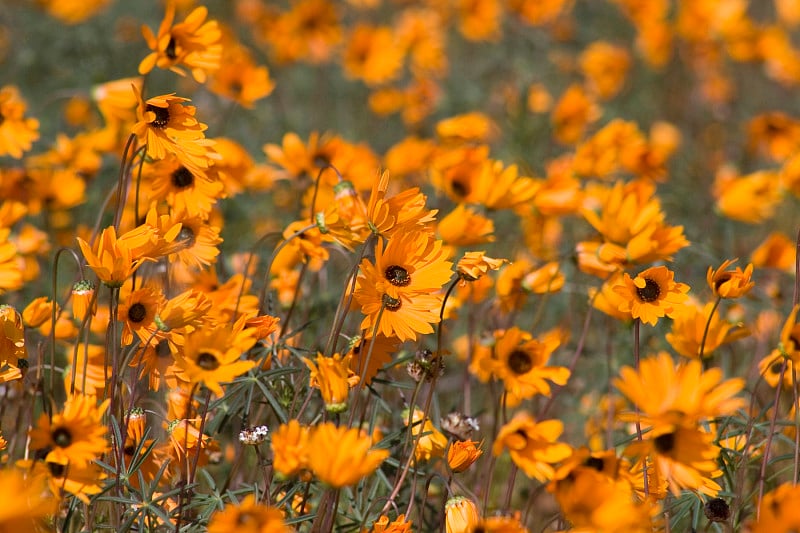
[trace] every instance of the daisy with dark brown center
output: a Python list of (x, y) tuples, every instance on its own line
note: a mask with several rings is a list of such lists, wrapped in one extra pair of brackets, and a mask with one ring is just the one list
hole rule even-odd
[(377, 331), (387, 337), (395, 336), (402, 340), (416, 339), (417, 333), (429, 333), (433, 331), (431, 324), (438, 323), (442, 297), (438, 292), (452, 277), (452, 263), (447, 260), (447, 253), (442, 246), (442, 241), (436, 240), (425, 230), (395, 235), (387, 242), (380, 238), (376, 248), (375, 263), (367, 259), (363, 259), (354, 297), (366, 316), (361, 326), (371, 337), (377, 324)]
[(542, 336), (540, 340), (514, 326), (508, 330), (494, 333), (497, 339), (494, 349), (492, 370), (493, 374), (503, 381), (507, 396), (506, 401), (508, 406), (515, 406), (522, 400), (541, 394), (549, 396), (552, 391), (548, 381), (561, 385), (565, 385), (570, 375), (569, 368), (558, 366), (547, 366), (548, 358), (561, 343), (562, 332), (555, 330)]
[(239, 320), (235, 326), (226, 325), (195, 330), (185, 336), (183, 349), (175, 355), (177, 366), (191, 383), (201, 383), (218, 396), (223, 396), (222, 382), (229, 382), (254, 367), (256, 362), (241, 359), (241, 355), (249, 350), (255, 342), (252, 328), (243, 329), (244, 322)]
[(174, 154), (182, 164), (189, 169), (207, 169), (211, 164), (212, 154), (209, 147), (213, 143), (205, 139), (204, 132), (208, 127), (196, 119), (194, 106), (184, 105), (189, 99), (176, 96), (172, 93), (153, 97), (145, 101), (137, 88), (133, 86), (138, 102), (137, 115), (138, 121), (131, 131), (138, 137), (139, 141), (147, 146), (147, 155), (156, 160), (165, 159), (169, 153)]
[(62, 411), (49, 418), (45, 413), (41, 415), (35, 428), (30, 431), (31, 449), (50, 449), (45, 459), (47, 462), (83, 466), (98, 458), (107, 450), (106, 426), (100, 422), (104, 412), (108, 405), (108, 400), (97, 406), (93, 396), (75, 395), (67, 399)]
[(614, 287), (614, 291), (621, 295), (623, 299), (619, 305), (619, 311), (630, 314), (632, 318), (653, 325), (657, 323), (658, 318), (665, 316), (673, 317), (681, 305), (686, 299), (689, 286), (685, 284), (674, 282), (674, 273), (664, 266), (660, 266), (647, 269), (633, 278), (626, 272), (620, 283)]

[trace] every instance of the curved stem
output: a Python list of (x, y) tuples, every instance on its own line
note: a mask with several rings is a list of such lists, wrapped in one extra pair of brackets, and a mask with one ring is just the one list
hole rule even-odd
[(783, 381), (788, 365), (788, 358), (784, 356), (777, 384), (773, 407), (773, 413), (770, 422), (769, 432), (764, 446), (763, 457), (759, 473), (758, 484), (758, 495), (756, 517), (758, 521), (764, 492), (764, 487), (766, 475), (766, 471), (770, 455), (771, 444), (775, 433), (775, 428), (778, 415), (780, 396)]
[(271, 255), (264, 277), (264, 284), (262, 287), (259, 299), (259, 314), (263, 314), (265, 311), (264, 307), (267, 293), (269, 289), (270, 273), (272, 265), (279, 252), (290, 242), (304, 233), (316, 227), (316, 224), (311, 224), (295, 232), (288, 237), (277, 246)]
[[(713, 317), (721, 301), (721, 297), (718, 296), (710, 312), (706, 322), (701, 342), (698, 356), (701, 361), (703, 361), (705, 347), (710, 326)], [(705, 361), (703, 367), (707, 366)]]
[(53, 273), (51, 283), (51, 326), (49, 334), (50, 352), (50, 371), (49, 380), (50, 398), (54, 397), (55, 365), (56, 351), (55, 338), (55, 334), (57, 318), (57, 299), (56, 295), (58, 275), (58, 265), (61, 254), (65, 252), (69, 252), (77, 264), (81, 279), (84, 279), (83, 265), (77, 253), (74, 249), (62, 247), (57, 250), (54, 256), (53, 263)]
[(120, 169), (118, 177), (117, 192), (118, 201), (114, 221), (114, 226), (117, 231), (119, 228), (125, 201), (125, 188), (124, 186), (126, 179), (128, 165), (127, 164), (129, 151), (136, 139), (136, 135), (132, 133), (128, 138), (125, 145), (120, 165)]
[[(633, 347), (634, 357), (634, 363), (635, 369), (638, 373), (640, 366), (640, 356), (639, 352), (640, 338), (640, 318), (635, 318), (633, 323), (634, 331), (634, 343)], [(643, 487), (645, 499), (649, 496), (647, 465), (647, 460), (648, 456), (646, 455), (643, 459)], [(640, 417), (640, 412), (638, 404), (635, 404), (636, 424), (637, 440), (641, 442), (643, 439)]]

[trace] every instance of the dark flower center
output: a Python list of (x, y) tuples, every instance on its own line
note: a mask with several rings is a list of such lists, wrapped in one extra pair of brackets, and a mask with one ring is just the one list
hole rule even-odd
[(721, 498), (714, 498), (705, 503), (704, 509), (704, 513), (711, 522), (725, 522), (730, 516), (730, 508), (726, 501)]
[(780, 373), (782, 368), (783, 368), (782, 363), (776, 362), (777, 363), (773, 363), (770, 367), (770, 371), (774, 374), (778, 374)]
[(236, 521), (237, 525), (247, 525), (252, 524), (256, 522), (251, 512), (245, 511), (238, 514)]
[(70, 432), (66, 428), (60, 427), (54, 430), (51, 435), (53, 441), (56, 445), (60, 447), (65, 448), (71, 445), (72, 441), (72, 437)]
[(401, 299), (396, 299), (392, 297), (385, 293), (382, 298), (382, 303), (385, 309), (390, 311), (394, 311), (398, 310), (401, 306)]
[(407, 270), (399, 265), (391, 265), (385, 271), (385, 277), (392, 285), (399, 286), (406, 286), (410, 284), (411, 278)]
[(451, 188), (454, 195), (461, 198), (465, 197), (470, 193), (469, 189), (467, 185), (459, 181), (454, 180), (451, 184)]
[(211, 371), (215, 370), (219, 368), (220, 364), (217, 358), (212, 354), (207, 352), (203, 352), (198, 355), (197, 360), (197, 365), (204, 370)]
[(595, 457), (590, 457), (584, 462), (585, 466), (592, 468), (598, 471), (603, 471), (604, 467), (604, 459)]
[(128, 318), (131, 322), (138, 323), (143, 321), (146, 315), (146, 308), (142, 303), (138, 303), (138, 302), (129, 307), (127, 314)]
[(719, 290), (722, 285), (732, 279), (732, 275), (729, 273), (721, 273), (723, 274), (719, 274), (717, 279), (715, 280), (714, 285), (714, 289)]
[(657, 301), (661, 293), (660, 285), (655, 281), (649, 278), (645, 278), (645, 286), (642, 288), (637, 287), (636, 290), (637, 295), (640, 300), (646, 303)]
[(56, 463), (48, 462), (47, 465), (52, 476), (56, 478), (62, 478), (66, 472), (66, 465)]
[(515, 374), (520, 375), (528, 373), (533, 367), (533, 363), (529, 354), (523, 350), (519, 349), (511, 352), (508, 358), (508, 366)]
[(132, 456), (136, 449), (136, 446), (133, 444), (129, 444), (131, 445), (125, 446), (123, 450), (125, 455), (130, 456)]
[(181, 229), (178, 235), (176, 241), (184, 243), (188, 247), (194, 246), (195, 242), (195, 233), (191, 228), (184, 225)]
[(669, 433), (658, 436), (654, 440), (655, 449), (660, 453), (665, 454), (670, 452), (674, 449), (675, 445), (675, 433)]
[(169, 41), (165, 50), (165, 54), (169, 59), (174, 60), (177, 58), (176, 49), (176, 42), (174, 36), (171, 36)]
[(194, 182), (194, 176), (185, 166), (181, 166), (171, 174), (171, 180), (174, 187), (181, 189), (191, 186)]
[(151, 124), (155, 127), (162, 129), (168, 125), (170, 118), (169, 108), (160, 107), (149, 104), (146, 107), (146, 111), (152, 112), (156, 115)]

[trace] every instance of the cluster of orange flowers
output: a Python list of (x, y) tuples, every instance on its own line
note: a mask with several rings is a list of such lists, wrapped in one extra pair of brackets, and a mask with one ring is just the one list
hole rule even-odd
[[(294, 530), (396, 533), (445, 529), (449, 533), (552, 531), (642, 532), (696, 526), (702, 506), (708, 527), (776, 532), (800, 527), (799, 440), (800, 289), (787, 290), (798, 247), (775, 223), (790, 196), (800, 196), (800, 120), (775, 109), (729, 119), (744, 132), (739, 140), (705, 117), (629, 120), (622, 96), (648, 99), (641, 79), (679, 70), (693, 80), (685, 94), (712, 108), (713, 122), (728, 121), (736, 98), (734, 71), (746, 62), (784, 89), (800, 85), (800, 64), (791, 37), (800, 13), (791, 1), (777, 0), (769, 23), (753, 15), (746, 0), (610, 0), (601, 4), (633, 29), (634, 41), (584, 39), (582, 5), (571, 0), (347, 0), (294, 0), (286, 3), (246, 0), (231, 3), (229, 21), (191, 0), (166, 0), (158, 30), (142, 24), (137, 75), (94, 85), (64, 106), (65, 131), (40, 150), (44, 115), (22, 97), (27, 87), (0, 86), (0, 452), (1, 530), (90, 529), (284, 532)], [(293, 71), (338, 74), (374, 116), (387, 121), (391, 143), (348, 141), (342, 133), (280, 131), (255, 154), (207, 110), (215, 100), (256, 116), (276, 90), (281, 112), (294, 99), (281, 85)], [(477, 47), (513, 46), (544, 42), (557, 84), (543, 74), (496, 83), (485, 110), (457, 107), (463, 75), (458, 53), (477, 54)], [(62, 1), (37, 4), (64, 24), (77, 25), (102, 13), (109, 1)], [(694, 150), (702, 153), (691, 185), (696, 198), (678, 198), (673, 172)], [(673, 222), (693, 209), (703, 210), (704, 221)], [(738, 241), (742, 224), (768, 234)], [(151, 94), (164, 78), (175, 91)], [(260, 206), (257, 213), (239, 213), (239, 205)]]

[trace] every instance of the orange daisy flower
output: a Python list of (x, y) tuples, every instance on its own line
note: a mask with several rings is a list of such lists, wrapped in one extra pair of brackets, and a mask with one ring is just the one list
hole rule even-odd
[(337, 488), (355, 484), (363, 478), (373, 473), (390, 454), (389, 449), (372, 449), (372, 439), (355, 428), (338, 427), (330, 421), (316, 426), (312, 431), (308, 446), (309, 450), (309, 467), (318, 479), (331, 486)]
[[(281, 424), (277, 430), (272, 433), (271, 444), (273, 455), (273, 466), (280, 475), (287, 477), (293, 476), (308, 468), (309, 456), (311, 449), (309, 445), (310, 429), (305, 426), (301, 426), (297, 420), (293, 419), (285, 424)], [(325, 450), (332, 443), (325, 443)]]
[(734, 270), (726, 270), (727, 267), (734, 263), (737, 259), (723, 261), (719, 268), (715, 270), (710, 266), (707, 272), (707, 283), (715, 295), (724, 298), (738, 298), (748, 293), (755, 284), (751, 279), (753, 268), (752, 263), (747, 266), (744, 271), (738, 267)]
[(309, 386), (320, 389), (327, 411), (335, 413), (346, 411), (350, 388), (354, 387), (360, 380), (350, 368), (352, 355), (343, 357), (339, 354), (335, 354), (331, 357), (325, 357), (319, 352), (315, 361), (305, 357), (301, 358), (310, 369), (310, 381)]
[(688, 285), (674, 282), (674, 273), (664, 266), (659, 266), (647, 269), (641, 272), (634, 278), (625, 273), (620, 285), (615, 285), (614, 290), (624, 298), (620, 304), (619, 311), (629, 313), (633, 319), (639, 318), (642, 322), (655, 325), (660, 317), (666, 316), (673, 317), (679, 307), (687, 299)]
[(251, 335), (252, 331), (247, 329), (238, 331), (227, 325), (196, 330), (184, 336), (184, 344), (182, 348), (176, 355), (176, 364), (190, 381), (194, 383), (202, 383), (218, 396), (222, 396), (224, 392), (220, 383), (232, 381), (238, 376), (246, 372), (255, 366), (255, 361), (241, 360), (241, 355), (252, 347), (254, 340)]
[(556, 441), (563, 431), (563, 423), (559, 420), (548, 420), (537, 422), (528, 412), (518, 412), (513, 419), (501, 428), (493, 446), (493, 455), (498, 456), (507, 448), (513, 462), (530, 477), (543, 481), (551, 480), (555, 471), (552, 465), (565, 459), (571, 455), (572, 451), (571, 446)]
[(222, 36), (218, 23), (214, 20), (206, 21), (208, 11), (206, 7), (200, 6), (194, 9), (183, 22), (173, 25), (176, 7), (174, 0), (169, 0), (167, 4), (165, 16), (155, 36), (148, 26), (142, 26), (142, 33), (149, 47), (153, 52), (147, 55), (139, 64), (139, 74), (147, 74), (156, 66), (163, 69), (168, 69), (182, 76), (186, 74), (181, 67), (188, 68), (197, 82), (204, 83), (208, 72), (214, 71), (219, 68), (222, 55), (222, 46), (220, 42)]
[(430, 324), (439, 322), (438, 315), (442, 297), (436, 293), (452, 276), (452, 263), (447, 260), (447, 253), (442, 247), (442, 242), (433, 239), (425, 231), (395, 235), (387, 244), (381, 237), (378, 242), (374, 264), (368, 259), (363, 260), (354, 295), (355, 300), (361, 307), (362, 312), (366, 315), (361, 325), (370, 337), (377, 322), (379, 332), (388, 337), (395, 336), (402, 340), (416, 339), (416, 333), (429, 333), (433, 331)]
[(144, 101), (138, 89), (133, 86), (138, 101), (137, 114), (138, 121), (133, 127), (132, 131), (147, 147), (147, 153), (151, 158), (159, 160), (166, 158), (168, 153), (174, 153), (180, 162), (191, 169), (204, 169), (210, 167), (210, 158), (208, 150), (209, 143), (205, 142), (204, 135), (207, 126), (195, 119), (195, 106), (183, 105), (190, 99), (174, 96), (174, 93), (156, 96)]
[(54, 462), (66, 465), (84, 466), (100, 456), (107, 450), (108, 446), (105, 436), (107, 427), (100, 421), (111, 400), (107, 400), (97, 407), (94, 397), (82, 395), (75, 395), (66, 400), (63, 410), (49, 418), (44, 412), (40, 417), (35, 428), (30, 430), (31, 449), (50, 449), (45, 458), (46, 462)]
[(402, 66), (404, 51), (389, 27), (377, 27), (360, 24), (355, 27), (347, 39), (347, 46), (344, 51), (342, 61), (345, 74), (349, 77), (360, 79), (368, 85), (376, 85), (390, 81), (398, 75)]
[(198, 216), (207, 219), (212, 208), (219, 198), (223, 197), (224, 191), (223, 183), (219, 179), (214, 168), (202, 170), (194, 167), (188, 168), (182, 164), (175, 154), (170, 154), (166, 158), (145, 166), (142, 177), (151, 180), (151, 200), (165, 200), (173, 211), (193, 217)]
[(18, 89), (14, 86), (7, 85), (0, 89), (0, 156), (9, 155), (17, 159), (21, 158), (24, 152), (30, 150), (33, 142), (39, 138), (39, 121), (32, 118), (25, 118), (26, 104), (20, 95)]
[(227, 533), (233, 531), (237, 531), (241, 533), (289, 533), (293, 530), (284, 523), (284, 512), (280, 509), (259, 504), (253, 494), (249, 494), (238, 504), (228, 503), (223, 510), (214, 512), (211, 516), (207, 529), (207, 533)]
[(157, 239), (156, 230), (148, 226), (142, 226), (118, 236), (114, 227), (110, 226), (105, 228), (93, 247), (78, 236), (77, 240), (88, 265), (105, 285), (112, 287), (120, 287), (144, 262), (152, 259), (137, 252), (152, 248), (152, 243)]

